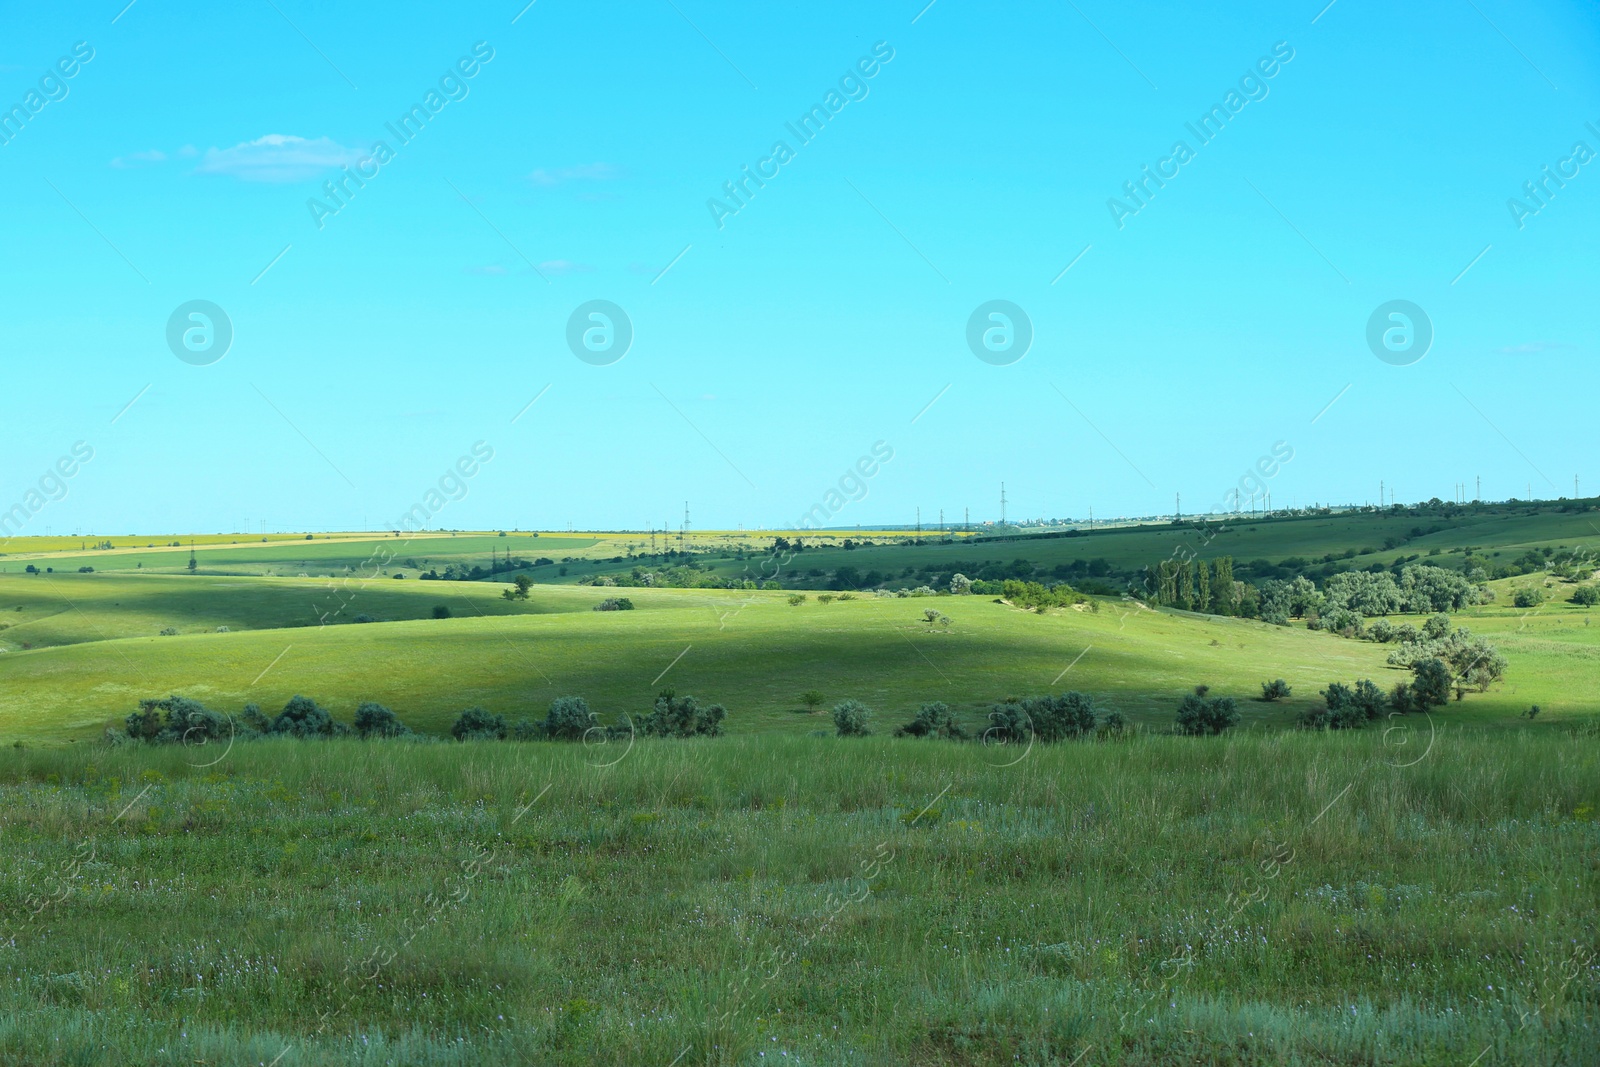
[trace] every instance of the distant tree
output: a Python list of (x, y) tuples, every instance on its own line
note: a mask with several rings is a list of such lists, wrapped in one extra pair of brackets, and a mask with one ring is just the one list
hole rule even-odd
[(950, 592), (955, 595), (970, 595), (972, 591), (972, 580), (963, 574), (955, 573), (950, 580)]
[(1411, 704), (1417, 710), (1425, 710), (1430, 707), (1443, 705), (1448, 702), (1453, 680), (1451, 669), (1442, 659), (1428, 657), (1413, 664), (1414, 681), (1410, 685)]
[(1536, 608), (1544, 602), (1545, 596), (1543, 589), (1537, 585), (1526, 585), (1515, 588), (1513, 596), (1513, 603), (1516, 608)]
[(523, 600), (527, 600), (533, 581), (529, 575), (519, 574), (513, 579), (516, 589), (515, 593), (516, 599)]
[(1235, 701), (1231, 697), (1208, 698), (1195, 692), (1185, 696), (1178, 709), (1175, 722), (1176, 729), (1181, 734), (1196, 736), (1220, 734), (1235, 726), (1240, 718)]
[(1196, 561), (1195, 572), (1195, 608), (1201, 612), (1209, 612), (1211, 605), (1210, 569), (1206, 561)]
[(391, 738), (409, 735), (413, 732), (397, 717), (393, 711), (381, 704), (373, 702), (363, 702), (358, 707), (352, 723), (355, 731), (362, 739), (374, 738)]
[(1284, 679), (1277, 679), (1270, 682), (1265, 682), (1261, 684), (1262, 693), (1261, 700), (1268, 702), (1273, 702), (1277, 700), (1287, 698), (1292, 694), (1292, 689)]
[(832, 711), (832, 716), (836, 729), (836, 736), (865, 736), (871, 733), (870, 724), (872, 712), (866, 705), (853, 699), (847, 699), (835, 705)]
[(502, 715), (490, 712), (478, 705), (462, 711), (451, 727), (450, 733), (459, 741), (503, 740), (507, 735), (507, 725)]
[(1422, 633), (1424, 638), (1430, 640), (1442, 639), (1449, 634), (1451, 625), (1449, 617), (1446, 613), (1439, 613), (1432, 616), (1423, 624)]
[(817, 708), (821, 706), (825, 698), (822, 692), (815, 690), (809, 690), (801, 694), (800, 698), (801, 702), (805, 707), (814, 712)]
[(550, 704), (544, 726), (544, 732), (548, 737), (558, 740), (582, 740), (588, 732), (598, 726), (598, 719), (581, 696), (558, 697)]
[(187, 566), (188, 571), (192, 574), (197, 570), (197, 560), (195, 551), (192, 547)]
[(965, 740), (969, 735), (948, 706), (940, 701), (923, 704), (912, 721), (895, 729), (895, 736), (926, 737), (953, 740)]
[(714, 704), (702, 707), (693, 696), (676, 697), (673, 690), (664, 690), (657, 698), (652, 712), (641, 720), (639, 731), (647, 736), (683, 738), (720, 735), (727, 712), (721, 704)]
[(450, 608), (445, 605), (435, 605), (432, 610), (432, 617), (435, 619), (448, 619), (452, 617)]
[(322, 738), (340, 736), (349, 732), (349, 728), (333, 720), (329, 712), (312, 699), (296, 694), (286, 704), (283, 709), (270, 723), (268, 732), (277, 735), (285, 735), (300, 738)]
[(1593, 585), (1583, 585), (1574, 590), (1571, 600), (1574, 604), (1588, 608), (1600, 603), (1600, 587)]

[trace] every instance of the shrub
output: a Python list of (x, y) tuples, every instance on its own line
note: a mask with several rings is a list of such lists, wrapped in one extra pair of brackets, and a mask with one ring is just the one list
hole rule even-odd
[(1032, 738), (1048, 743), (1082, 736), (1096, 729), (1098, 709), (1090, 695), (1070, 690), (1058, 696), (1034, 697), (1019, 701), (1008, 700), (992, 707), (989, 716), (989, 726), (983, 734), (985, 740), (1000, 743), (1020, 743)]
[(1449, 616), (1443, 612), (1432, 615), (1422, 626), (1422, 637), (1427, 640), (1441, 640), (1449, 634), (1451, 627)]
[(1534, 585), (1529, 585), (1516, 588), (1513, 595), (1513, 603), (1516, 608), (1536, 608), (1544, 602), (1545, 596), (1542, 587)]
[(1290, 697), (1292, 693), (1292, 689), (1284, 679), (1277, 679), (1270, 682), (1266, 682), (1261, 685), (1262, 692), (1261, 701), (1272, 702)]
[(382, 704), (374, 702), (363, 702), (357, 707), (352, 726), (361, 739), (379, 738), (391, 738), (409, 735), (413, 732), (392, 711)]
[(1125, 732), (1128, 726), (1128, 721), (1121, 711), (1112, 708), (1104, 716), (1100, 728), (1103, 733), (1119, 736)]
[(933, 702), (923, 704), (912, 721), (895, 729), (895, 736), (928, 737), (953, 740), (965, 740), (969, 735), (950, 709), (944, 702)]
[(1386, 619), (1379, 619), (1369, 628), (1368, 635), (1373, 642), (1387, 643), (1395, 639), (1395, 627)]
[(1452, 685), (1452, 676), (1449, 666), (1442, 660), (1435, 657), (1417, 661), (1412, 667), (1415, 679), (1411, 685), (1412, 702), (1418, 710), (1447, 703)]
[(318, 738), (340, 736), (349, 733), (349, 728), (335, 721), (329, 713), (312, 699), (295, 694), (269, 725), (268, 732), (275, 735), (285, 735), (300, 738)]
[(1583, 585), (1574, 590), (1571, 599), (1574, 604), (1588, 608), (1600, 603), (1600, 587), (1593, 585)]
[(552, 739), (563, 740), (581, 740), (589, 730), (598, 725), (598, 719), (581, 696), (558, 697), (550, 704), (544, 726), (545, 734)]
[(1177, 730), (1180, 734), (1196, 736), (1221, 734), (1237, 724), (1240, 716), (1235, 701), (1231, 697), (1209, 698), (1196, 693), (1185, 696), (1178, 709), (1175, 722)]
[(1300, 717), (1300, 726), (1312, 729), (1353, 729), (1363, 727), (1383, 714), (1388, 703), (1378, 686), (1369, 680), (1360, 680), (1353, 690), (1340, 683), (1332, 683), (1321, 694), (1324, 698), (1324, 705), (1305, 710)]
[(797, 593), (790, 593), (786, 599), (789, 606), (798, 606), (803, 603), (807, 598), (805, 594)]
[(647, 736), (687, 738), (705, 736), (719, 736), (722, 731), (721, 724), (726, 717), (726, 709), (718, 703), (701, 708), (693, 696), (676, 697), (672, 690), (665, 690), (658, 697), (651, 713), (641, 721), (640, 732)]
[(502, 715), (490, 712), (480, 706), (474, 706), (463, 711), (453, 723), (450, 732), (459, 741), (503, 740), (507, 735), (507, 726)]
[(265, 734), (270, 731), (270, 722), (255, 703), (247, 703), (242, 710), (240, 721), (243, 727), (252, 733)]
[(169, 627), (167, 628), (163, 628), (159, 633), (160, 636), (176, 636), (179, 632), (174, 628)]
[(139, 710), (125, 718), (127, 737), (157, 744), (201, 744), (214, 739), (227, 739), (233, 730), (225, 716), (207, 709), (200, 702), (174, 694), (166, 698), (140, 700)]
[(634, 605), (630, 598), (623, 597), (608, 598), (593, 607), (594, 611), (617, 611), (634, 610)]
[(432, 618), (437, 619), (447, 619), (451, 618), (451, 609), (446, 605), (435, 605), (432, 610)]
[(809, 710), (814, 712), (817, 708), (821, 706), (825, 699), (824, 694), (816, 690), (809, 690), (801, 694), (800, 699), (801, 703)]
[(531, 741), (543, 739), (548, 737), (545, 723), (533, 722), (523, 717), (512, 724), (509, 730), (511, 739), (518, 741)]
[(873, 714), (866, 705), (853, 699), (847, 699), (835, 705), (832, 711), (832, 718), (836, 728), (836, 736), (867, 736), (872, 732), (869, 724)]
[(372, 615), (361, 613), (354, 616), (352, 622), (359, 624), (363, 624), (372, 623), (377, 621)]

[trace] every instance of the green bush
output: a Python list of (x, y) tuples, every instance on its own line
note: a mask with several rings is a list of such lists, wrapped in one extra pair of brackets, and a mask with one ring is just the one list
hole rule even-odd
[(559, 740), (582, 740), (587, 732), (598, 725), (598, 719), (581, 696), (558, 697), (550, 704), (544, 726), (544, 732), (549, 738)]
[(726, 717), (726, 709), (717, 703), (702, 708), (693, 696), (676, 697), (672, 690), (665, 690), (658, 697), (651, 713), (641, 720), (639, 732), (647, 736), (684, 738), (721, 735), (721, 725)]
[(448, 619), (452, 617), (450, 608), (446, 605), (435, 605), (432, 610), (432, 618), (437, 619)]
[(1292, 689), (1284, 679), (1277, 679), (1270, 682), (1265, 682), (1261, 684), (1262, 692), (1261, 701), (1272, 702), (1290, 697), (1292, 693)]
[(1516, 608), (1532, 608), (1537, 607), (1545, 601), (1545, 595), (1542, 587), (1534, 585), (1516, 587), (1513, 596), (1513, 603)]
[(127, 737), (157, 744), (202, 744), (212, 740), (222, 740), (231, 736), (233, 728), (226, 717), (205, 707), (200, 702), (174, 694), (166, 698), (140, 700), (139, 711), (128, 716), (125, 722)]
[(413, 732), (392, 711), (382, 704), (374, 702), (363, 702), (358, 707), (353, 720), (353, 729), (362, 739), (379, 738), (391, 738), (409, 735)]
[(1600, 603), (1600, 587), (1593, 585), (1583, 585), (1575, 589), (1571, 597), (1572, 603), (1588, 608)]
[(894, 730), (895, 736), (928, 737), (953, 740), (963, 740), (968, 738), (968, 733), (948, 706), (942, 702), (933, 702), (923, 704), (912, 721)]
[(1208, 698), (1197, 692), (1185, 696), (1178, 709), (1175, 722), (1178, 733), (1191, 736), (1218, 735), (1235, 726), (1240, 718), (1236, 703), (1232, 697)]
[(511, 725), (509, 732), (511, 739), (517, 741), (532, 741), (546, 739), (548, 735), (545, 723), (532, 721), (525, 718), (521, 718)]
[(1301, 714), (1298, 724), (1307, 729), (1354, 729), (1363, 727), (1384, 714), (1389, 703), (1377, 685), (1369, 680), (1360, 680), (1353, 689), (1340, 683), (1332, 683), (1320, 694), (1325, 698), (1322, 706), (1310, 708)]
[(1070, 690), (1058, 696), (1031, 697), (1020, 701), (1010, 700), (992, 706), (989, 716), (989, 726), (983, 734), (984, 740), (997, 743), (1021, 743), (1031, 739), (1049, 743), (1082, 736), (1095, 730), (1098, 716), (1097, 706), (1089, 695)]
[(866, 705), (853, 699), (846, 699), (835, 705), (832, 711), (832, 717), (836, 730), (836, 736), (866, 736), (871, 733), (870, 724), (872, 712)]
[(508, 732), (506, 723), (502, 715), (490, 712), (478, 705), (462, 711), (451, 727), (450, 733), (459, 741), (504, 740)]
[(615, 611), (634, 610), (634, 605), (628, 597), (618, 597), (616, 598), (608, 598), (595, 605), (593, 611)]
[(268, 732), (275, 735), (285, 735), (300, 738), (320, 738), (342, 736), (350, 732), (348, 727), (335, 721), (327, 710), (323, 708), (312, 699), (296, 694), (269, 725)]

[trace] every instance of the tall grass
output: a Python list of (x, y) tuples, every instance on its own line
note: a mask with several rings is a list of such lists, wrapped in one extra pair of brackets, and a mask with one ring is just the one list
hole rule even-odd
[(0, 1061), (32, 1064), (217, 1063), (328, 1063), (773, 1063), (1072, 1063), (1203, 1063), (1234, 1064), (1592, 1063), (1600, 1056), (1595, 991), (1597, 758), (1592, 740), (1536, 731), (1426, 733), (1419, 735), (1256, 735), (1200, 740), (1155, 736), (1024, 749), (876, 739), (777, 737), (575, 745), (257, 742), (226, 753), (204, 749), (21, 749), (0, 757), (0, 810), (9, 869), (0, 896), (11, 948), (0, 950)]

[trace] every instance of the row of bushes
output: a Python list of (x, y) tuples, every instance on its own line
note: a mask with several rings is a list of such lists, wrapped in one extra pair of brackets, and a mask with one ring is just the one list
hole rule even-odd
[[(166, 698), (140, 700), (139, 710), (126, 717), (124, 730), (107, 729), (107, 739), (113, 743), (133, 742), (199, 745), (213, 741), (246, 740), (277, 736), (311, 739), (336, 738), (435, 740), (431, 736), (415, 733), (390, 708), (375, 702), (361, 702), (350, 725), (339, 721), (313, 699), (296, 694), (275, 717), (267, 717), (255, 703), (247, 704), (237, 720), (184, 696), (172, 695)], [(695, 697), (666, 690), (659, 695), (650, 713), (633, 722), (623, 721), (603, 727), (582, 696), (559, 697), (552, 702), (543, 721), (521, 719), (509, 724), (503, 715), (475, 706), (460, 712), (449, 732), (458, 741), (495, 740), (596, 740), (639, 735), (663, 737), (699, 737), (720, 735), (727, 712), (720, 704), (702, 705)]]
[[(1122, 733), (1128, 722), (1118, 710), (1101, 708), (1089, 694), (1071, 691), (1058, 695), (1005, 700), (992, 706), (987, 717), (989, 725), (977, 734), (975, 739), (996, 743), (1022, 743), (1031, 739), (1048, 743), (1100, 733)], [(924, 703), (911, 721), (894, 729), (894, 736), (956, 740), (969, 740), (975, 737), (944, 702)], [(870, 736), (873, 711), (859, 700), (846, 699), (831, 709), (837, 737)]]

